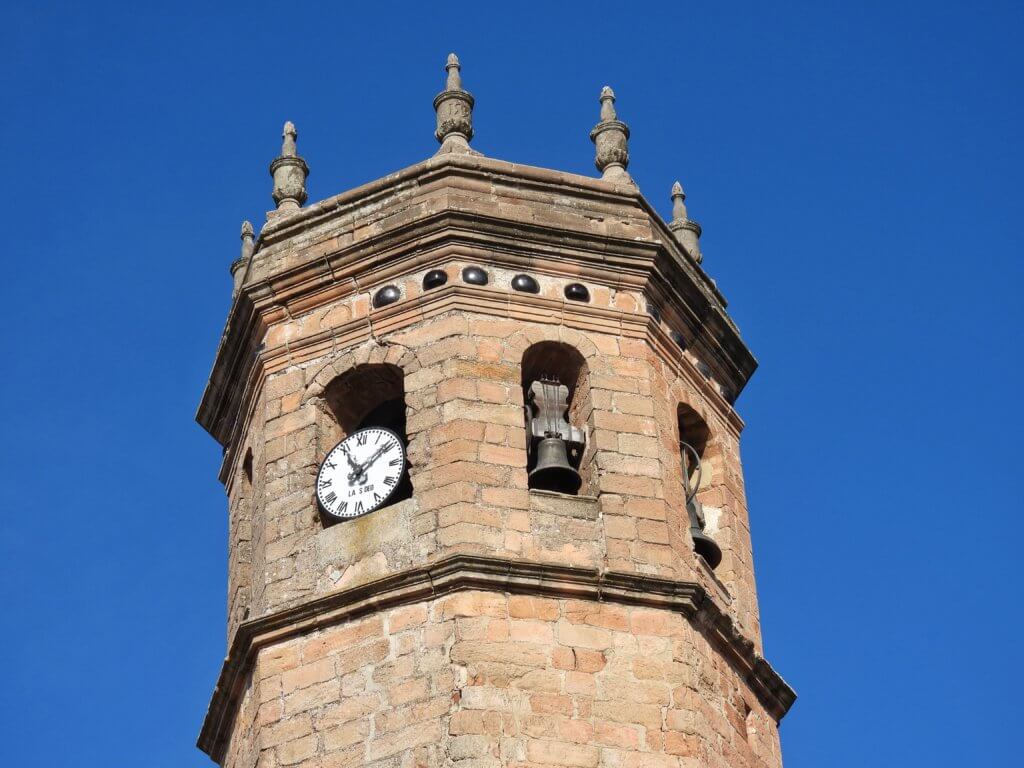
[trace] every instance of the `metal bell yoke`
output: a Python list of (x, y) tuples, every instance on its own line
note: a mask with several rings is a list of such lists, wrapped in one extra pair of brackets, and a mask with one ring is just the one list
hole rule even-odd
[[(682, 473), (686, 499), (686, 507), (695, 551), (714, 569), (722, 562), (722, 551), (717, 543), (705, 533), (705, 519), (701, 503), (695, 498), (701, 483), (703, 469), (699, 454), (692, 446), (684, 441), (680, 441)], [(696, 479), (691, 481), (691, 468)]]
[(585, 440), (585, 431), (570, 424), (565, 416), (568, 410), (568, 388), (555, 380), (542, 379), (531, 383), (528, 391), (526, 408), (528, 453), (535, 457), (534, 467), (529, 474), (529, 487), (570, 494), (574, 494), (579, 490), (582, 481), (579, 472), (570, 459), (569, 449), (576, 449), (577, 455), (581, 455)]

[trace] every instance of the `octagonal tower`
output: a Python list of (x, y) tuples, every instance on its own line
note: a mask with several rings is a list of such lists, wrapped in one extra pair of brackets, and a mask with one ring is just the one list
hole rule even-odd
[[(680, 186), (673, 187), (673, 219), (665, 223), (628, 176), (628, 128), (616, 115), (612, 90), (601, 91), (601, 119), (593, 131), (600, 179), (492, 160), (471, 149), (473, 97), (462, 87), (458, 59), (449, 56), (446, 87), (435, 100), (440, 148), (433, 158), (305, 208), (307, 164), (297, 153), (296, 127), (286, 124), (282, 153), (271, 166), (276, 205), (258, 236), (245, 224), (241, 257), (233, 264), (234, 299), (197, 421), (225, 448), (221, 474), (229, 499), (228, 652), (198, 743), (213, 760), (226, 767), (431, 766), (780, 766), (778, 724), (795, 695), (763, 658), (739, 442), (742, 422), (731, 405), (757, 365), (725, 311), (725, 300), (701, 267), (700, 227), (688, 218)], [(399, 489), (372, 512), (348, 519), (316, 499), (317, 472), (336, 443), (368, 426), (393, 429), (409, 456)]]

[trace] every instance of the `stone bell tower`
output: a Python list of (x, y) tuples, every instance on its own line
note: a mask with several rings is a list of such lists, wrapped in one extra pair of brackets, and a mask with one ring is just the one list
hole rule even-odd
[[(757, 365), (725, 310), (725, 299), (703, 270), (699, 226), (688, 218), (681, 186), (672, 187), (673, 219), (665, 223), (629, 177), (628, 126), (618, 118), (611, 88), (600, 92), (600, 119), (592, 133), (600, 179), (494, 160), (472, 149), (474, 99), (462, 86), (459, 60), (451, 55), (444, 90), (434, 99), (440, 148), (434, 156), (376, 181), (306, 206), (307, 163), (298, 155), (296, 128), (287, 122), (281, 155), (272, 163), (274, 209), (259, 233), (243, 223), (241, 256), (232, 266), (235, 296), (197, 419), (225, 449), (220, 475), (229, 495), (228, 652), (199, 737), (199, 747), (220, 765), (235, 768), (628, 766), (781, 766), (777, 726), (795, 695), (763, 657), (739, 444), (742, 421), (731, 405)], [(344, 439), (349, 463), (339, 474), (342, 497), (373, 489), (366, 470), (379, 454), (354, 457), (365, 430), (395, 435), (404, 451), (385, 498), (349, 518), (317, 489), (332, 450)]]

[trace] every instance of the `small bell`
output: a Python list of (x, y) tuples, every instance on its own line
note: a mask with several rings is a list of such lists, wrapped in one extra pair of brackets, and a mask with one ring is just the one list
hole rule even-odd
[(701, 555), (713, 570), (722, 562), (722, 550), (715, 541), (703, 531), (703, 526), (700, 520), (702, 516), (698, 509), (700, 505), (695, 499), (687, 503), (687, 509), (690, 520), (690, 531), (694, 544), (694, 550)]
[(562, 493), (573, 494), (579, 490), (582, 481), (578, 472), (569, 462), (565, 440), (558, 437), (547, 437), (539, 441), (537, 448), (537, 459), (535, 468), (529, 473), (529, 486), (535, 488), (541, 488)]
[(722, 562), (722, 551), (718, 544), (704, 532), (705, 522), (702, 505), (695, 497), (700, 486), (703, 469), (698, 451), (686, 442), (680, 440), (684, 486), (686, 499), (685, 504), (690, 526), (690, 530), (695, 552), (701, 556), (713, 570)]
[(566, 418), (568, 409), (568, 388), (553, 379), (541, 379), (531, 383), (526, 398), (527, 446), (533, 468), (529, 473), (529, 487), (569, 494), (578, 493), (582, 483), (581, 476), (570, 460), (569, 454), (570, 450), (576, 451), (576, 457), (581, 456), (585, 443), (585, 433), (580, 429), (571, 425)]

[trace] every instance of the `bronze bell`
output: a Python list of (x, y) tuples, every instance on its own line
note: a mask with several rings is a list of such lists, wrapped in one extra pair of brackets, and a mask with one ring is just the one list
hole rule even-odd
[(696, 553), (702, 557), (713, 570), (722, 562), (722, 551), (718, 544), (704, 532), (705, 522), (702, 505), (696, 498), (697, 491), (700, 486), (703, 470), (699, 454), (693, 447), (684, 441), (680, 441), (684, 489), (685, 489), (685, 504), (690, 526), (690, 531)]
[(537, 459), (535, 467), (529, 474), (530, 487), (570, 494), (577, 493), (581, 484), (581, 478), (578, 472), (569, 462), (565, 440), (557, 437), (547, 437), (540, 440), (536, 447)]
[(527, 445), (533, 468), (529, 473), (529, 487), (574, 495), (581, 487), (581, 477), (570, 461), (569, 451), (574, 450), (581, 454), (585, 443), (585, 434), (582, 429), (572, 426), (567, 419), (569, 389), (554, 379), (541, 379), (532, 382), (526, 394)]
[(721, 547), (709, 536), (705, 533), (699, 525), (691, 524), (690, 531), (693, 539), (695, 552), (702, 556), (708, 564), (714, 570), (721, 563), (722, 557)]

